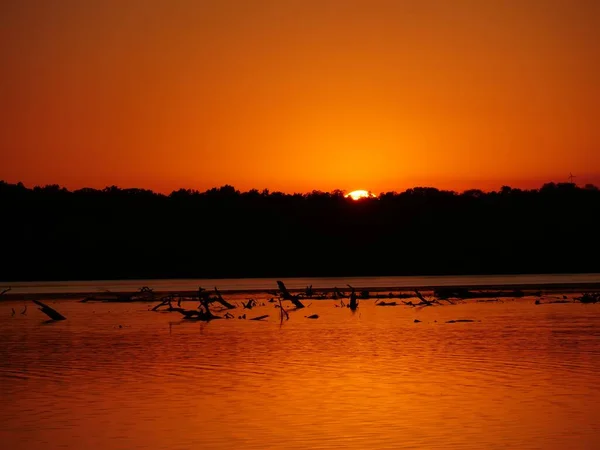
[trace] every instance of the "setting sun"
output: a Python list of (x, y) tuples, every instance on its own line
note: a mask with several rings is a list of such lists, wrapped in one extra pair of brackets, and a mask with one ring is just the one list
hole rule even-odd
[(350, 197), (354, 200), (358, 200), (364, 198), (374, 197), (376, 196), (369, 191), (363, 190), (355, 190), (345, 195), (346, 198)]

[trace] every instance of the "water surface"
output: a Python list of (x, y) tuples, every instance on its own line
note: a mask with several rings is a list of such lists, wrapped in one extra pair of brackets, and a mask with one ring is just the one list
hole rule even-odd
[[(465, 304), (420, 309), (375, 306), (373, 301), (363, 301), (355, 314), (331, 300), (314, 300), (309, 308), (291, 313), (290, 320), (280, 325), (272, 303), (246, 313), (248, 317), (270, 314), (268, 321), (220, 320), (206, 324), (181, 320), (177, 313), (152, 313), (148, 304), (86, 304), (73, 301), (47, 302), (69, 318), (65, 322), (45, 323), (45, 317), (31, 305), (22, 316), (23, 302), (0, 302), (0, 441), (5, 449), (253, 449), (501, 449), (600, 449), (600, 305), (564, 304), (534, 305), (531, 298), (515, 301)], [(473, 319), (473, 323), (445, 323), (457, 319)], [(304, 318), (311, 313), (321, 316), (316, 321)]]

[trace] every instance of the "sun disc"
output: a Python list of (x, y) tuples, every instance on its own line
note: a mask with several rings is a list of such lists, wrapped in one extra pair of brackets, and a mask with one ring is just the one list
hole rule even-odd
[(358, 200), (364, 198), (374, 197), (376, 196), (369, 191), (365, 190), (355, 190), (345, 195), (346, 198), (351, 198), (354, 200)]

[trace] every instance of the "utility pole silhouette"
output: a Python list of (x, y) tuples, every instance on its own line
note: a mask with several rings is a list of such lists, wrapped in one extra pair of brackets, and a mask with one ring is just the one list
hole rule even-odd
[(571, 184), (576, 184), (573, 181), (573, 180), (575, 177), (571, 172), (569, 176), (570, 177), (568, 177), (570, 181)]

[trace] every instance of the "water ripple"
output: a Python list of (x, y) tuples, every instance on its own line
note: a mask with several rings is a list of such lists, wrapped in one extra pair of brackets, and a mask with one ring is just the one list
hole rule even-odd
[[(409, 448), (478, 449), (512, 448), (575, 449), (600, 448), (600, 427), (595, 419), (600, 411), (600, 308), (569, 304), (538, 306), (526, 301), (497, 304), (472, 303), (417, 311), (407, 308), (380, 308), (363, 301), (357, 315), (328, 301), (315, 301), (309, 309), (321, 318), (312, 322), (297, 312), (281, 326), (273, 317), (262, 323), (234, 319), (202, 324), (178, 320), (169, 314), (157, 314), (132, 305), (58, 302), (68, 321), (42, 326), (43, 318), (33, 310), (28, 316), (14, 317), (0, 313), (0, 384), (3, 392), (0, 413), (0, 438), (10, 449), (107, 448), (138, 449), (238, 448), (259, 449)], [(462, 317), (478, 321), (471, 323), (445, 323)], [(272, 314), (272, 305), (267, 304), (256, 312)], [(7, 301), (0, 306), (8, 311), (15, 305)]]

